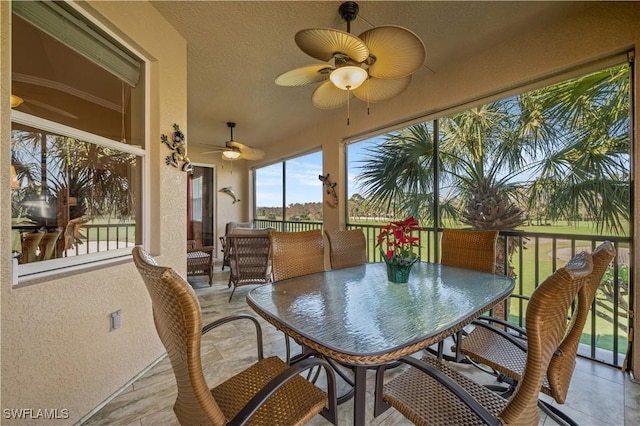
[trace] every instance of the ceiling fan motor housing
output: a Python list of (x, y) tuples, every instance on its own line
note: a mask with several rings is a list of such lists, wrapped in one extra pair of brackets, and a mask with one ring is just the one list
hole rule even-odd
[[(352, 1), (348, 1), (342, 3), (339, 7), (339, 13), (342, 19), (347, 22), (349, 27), (349, 23), (355, 20), (357, 16), (359, 11), (359, 7), (357, 3)], [(350, 28), (348, 28), (346, 32), (350, 32)]]

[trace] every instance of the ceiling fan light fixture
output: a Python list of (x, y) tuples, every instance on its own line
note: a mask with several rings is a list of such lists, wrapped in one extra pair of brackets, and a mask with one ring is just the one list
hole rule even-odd
[(230, 160), (234, 160), (239, 158), (241, 154), (240, 153), (240, 152), (233, 150), (225, 150), (227, 151), (223, 151), (222, 154), (223, 159)]
[(353, 90), (359, 87), (366, 81), (368, 74), (366, 70), (358, 66), (352, 65), (348, 65), (336, 69), (332, 71), (329, 78), (336, 87), (343, 90)]
[(13, 108), (17, 107), (23, 103), (24, 101), (21, 97), (11, 94), (10, 97), (11, 104), (11, 108)]

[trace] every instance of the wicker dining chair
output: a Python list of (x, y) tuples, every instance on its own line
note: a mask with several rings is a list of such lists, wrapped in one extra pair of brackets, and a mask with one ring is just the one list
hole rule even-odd
[(270, 231), (269, 236), (271, 253), (273, 281), (280, 281), (285, 279), (324, 271), (324, 239), (321, 230), (311, 230), (309, 231), (290, 232)]
[(351, 230), (325, 230), (329, 246), (331, 268), (334, 269), (360, 265), (367, 263), (366, 239), (362, 229), (353, 229)]
[[(554, 398), (557, 403), (561, 404), (565, 402), (576, 361), (578, 345), (598, 288), (606, 271), (616, 255), (615, 249), (610, 241), (605, 241), (592, 252), (593, 270), (585, 284), (578, 293), (578, 304), (566, 326), (566, 334), (557, 352), (553, 357), (541, 388), (542, 392)], [(526, 331), (499, 318), (483, 317), (473, 323), (477, 326), (461, 341), (461, 352), (473, 361), (489, 367), (494, 371), (505, 376), (513, 383), (510, 392), (522, 378), (526, 361), (527, 346)], [(549, 414), (571, 424), (570, 419), (563, 413), (540, 400), (541, 407)], [(496, 328), (493, 324), (500, 324), (502, 328)], [(512, 332), (505, 332), (505, 327)]]
[(234, 286), (229, 298), (230, 302), (236, 289), (236, 288), (243, 285), (248, 285), (263, 284), (271, 281), (270, 243), (267, 231), (261, 232), (257, 230), (251, 234), (232, 234), (227, 236), (227, 240), (230, 248), (230, 265), (229, 286)]
[(44, 235), (44, 232), (32, 232), (25, 234), (22, 238), (21, 244), (22, 250), (22, 254), (19, 259), (19, 263), (29, 263), (34, 262), (38, 260), (38, 255), (37, 251), (39, 247), (40, 242)]
[(39, 244), (39, 253), (38, 260), (40, 261), (49, 260), (56, 257), (56, 249), (58, 241), (62, 233), (61, 229), (57, 229), (57, 230), (46, 232), (42, 237)]
[(226, 223), (225, 228), (225, 235), (220, 237), (221, 249), (223, 256), (222, 265), (221, 269), (224, 270), (225, 266), (230, 266), (230, 258), (229, 254), (230, 250), (229, 241), (227, 240), (227, 236), (233, 233), (237, 229), (253, 229), (253, 224), (250, 222), (239, 222), (234, 221)]
[(528, 347), (525, 370), (519, 385), (509, 400), (450, 368), (447, 364), (428, 355), (420, 360), (410, 357), (400, 360), (412, 366), (383, 386), (384, 367), (379, 368), (376, 383), (377, 390), (383, 388), (382, 392), (376, 392), (375, 414), (379, 415), (389, 404), (416, 425), (487, 425), (520, 424), (535, 425), (539, 424), (538, 395), (546, 372), (561, 344), (565, 332), (568, 313), (577, 294), (590, 278), (593, 266), (591, 255), (583, 251), (547, 278), (534, 292), (528, 305), (526, 314), (527, 322)]
[[(321, 230), (291, 232), (269, 231), (268, 235), (270, 243), (272, 279), (275, 282), (295, 277), (324, 271), (324, 239)], [(306, 348), (302, 346), (302, 353), (293, 357), (291, 355), (291, 345), (289, 336), (285, 334), (286, 356), (287, 364), (310, 355)]]
[(445, 265), (470, 269), (486, 272), (495, 273), (496, 261), (496, 246), (499, 230), (477, 230), (455, 229), (445, 228), (442, 234), (441, 241), (441, 258), (440, 263)]
[[(476, 270), (483, 272), (495, 273), (496, 265), (496, 247), (499, 231), (497, 230), (474, 230), (445, 228), (442, 234), (441, 241), (441, 256), (440, 263), (444, 265)], [(442, 340), (438, 345), (437, 353), (440, 358), (445, 358), (451, 360), (460, 360), (460, 354), (458, 353), (453, 357), (444, 354), (444, 343)], [(497, 316), (502, 315), (503, 317), (508, 302), (504, 301), (494, 307), (493, 313)], [(459, 331), (453, 338), (457, 342), (464, 331)], [(437, 354), (435, 350), (429, 348), (428, 351), (433, 354)]]
[[(321, 414), (335, 424), (336, 403), (334, 374), (329, 365), (321, 359), (309, 359), (290, 367), (277, 357), (263, 358), (262, 330), (257, 320), (251, 316), (242, 314), (221, 318), (203, 327), (201, 309), (193, 288), (171, 268), (159, 266), (139, 245), (133, 248), (133, 259), (151, 297), (153, 316), (157, 332), (168, 353), (178, 387), (178, 395), (173, 409), (181, 425), (207, 424), (220, 425), (272, 425), (276, 424), (299, 425), (306, 423), (317, 414)], [(201, 364), (201, 336), (213, 329), (228, 323), (247, 319), (255, 325), (257, 337), (258, 361), (254, 364), (210, 390), (206, 383)], [(326, 373), (328, 394), (303, 378), (300, 373), (321, 365)]]

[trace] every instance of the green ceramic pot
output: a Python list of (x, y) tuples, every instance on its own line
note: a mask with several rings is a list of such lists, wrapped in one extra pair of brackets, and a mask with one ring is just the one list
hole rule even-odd
[(412, 267), (415, 262), (412, 262), (407, 264), (391, 263), (387, 263), (387, 274), (389, 282), (398, 283), (407, 283), (409, 278), (410, 272)]

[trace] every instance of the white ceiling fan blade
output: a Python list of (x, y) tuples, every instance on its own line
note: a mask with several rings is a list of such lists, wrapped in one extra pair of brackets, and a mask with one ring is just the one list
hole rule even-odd
[(416, 34), (406, 28), (398, 26), (389, 25), (376, 27), (366, 31), (360, 35), (361, 39), (365, 42), (370, 51), (372, 57), (375, 57), (375, 61), (369, 68), (369, 74), (374, 77), (384, 79), (395, 79), (405, 77), (414, 73), (424, 62), (426, 56), (424, 44)]
[(213, 146), (214, 149), (209, 151), (202, 152), (202, 154), (206, 154), (219, 153), (224, 151), (228, 149), (227, 147), (217, 146)]
[(346, 104), (348, 99), (353, 96), (352, 91), (341, 90), (334, 85), (331, 81), (327, 81), (319, 86), (312, 94), (312, 103), (316, 108), (327, 109), (337, 108)]
[(275, 81), (276, 84), (282, 86), (301, 86), (309, 84), (318, 83), (328, 79), (331, 71), (333, 68), (327, 64), (315, 64), (294, 69), (286, 72), (278, 76)]
[(265, 152), (259, 149), (248, 146), (234, 141), (230, 141), (226, 144), (231, 147), (238, 149), (240, 153), (240, 157), (247, 160), (259, 160), (265, 157)]
[(361, 39), (354, 35), (344, 31), (328, 28), (311, 28), (299, 31), (295, 36), (295, 42), (301, 50), (310, 56), (323, 61), (329, 61), (334, 58), (337, 54), (343, 54), (347, 56), (352, 60), (358, 63), (365, 61), (369, 56), (369, 50), (366, 45)]
[(353, 91), (354, 95), (359, 99), (366, 102), (374, 103), (386, 100), (398, 95), (408, 87), (413, 77), (410, 75), (406, 77), (397, 79), (384, 79), (370, 78), (358, 88)]

